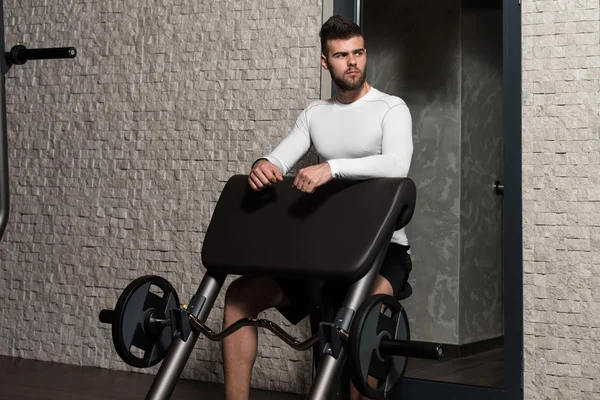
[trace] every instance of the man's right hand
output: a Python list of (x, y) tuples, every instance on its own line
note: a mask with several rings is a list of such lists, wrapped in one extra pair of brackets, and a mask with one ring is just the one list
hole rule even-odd
[(263, 159), (255, 163), (249, 175), (249, 183), (252, 189), (259, 191), (268, 186), (272, 185), (278, 181), (282, 181), (283, 179), (280, 169), (274, 164), (268, 161)]

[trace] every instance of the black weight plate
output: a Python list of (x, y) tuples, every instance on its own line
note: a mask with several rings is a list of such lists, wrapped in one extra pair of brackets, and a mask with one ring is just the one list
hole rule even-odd
[[(378, 349), (381, 338), (386, 337), (401, 340), (410, 340), (408, 319), (405, 311), (397, 299), (388, 295), (381, 294), (369, 296), (358, 309), (350, 327), (349, 338), (349, 364), (351, 377), (354, 385), (363, 396), (374, 399), (385, 399), (391, 395), (401, 381), (406, 369), (408, 358), (401, 356), (388, 356), (379, 354)], [(368, 384), (368, 376), (372, 376), (378, 379), (378, 386), (374, 387)], [(382, 305), (390, 311), (382, 312)]]
[[(178, 296), (172, 285), (165, 279), (157, 276), (149, 275), (135, 279), (127, 286), (119, 298), (115, 307), (112, 328), (113, 343), (118, 354), (127, 364), (139, 368), (148, 368), (163, 360), (172, 340), (170, 328), (158, 327), (153, 332), (147, 323), (147, 319), (151, 313), (156, 318), (169, 318), (170, 310), (180, 308)], [(152, 286), (158, 287), (163, 292), (161, 297), (150, 291)], [(143, 351), (143, 356), (138, 356), (131, 351), (133, 346)]]

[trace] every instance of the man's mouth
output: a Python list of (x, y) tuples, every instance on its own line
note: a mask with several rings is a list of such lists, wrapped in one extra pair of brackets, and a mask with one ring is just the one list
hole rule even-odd
[(350, 71), (349, 71), (345, 74), (350, 75), (357, 75), (361, 72), (357, 70), (352, 70)]

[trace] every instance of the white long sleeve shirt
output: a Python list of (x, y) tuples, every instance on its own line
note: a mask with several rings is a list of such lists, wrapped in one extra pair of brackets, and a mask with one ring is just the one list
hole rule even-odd
[[(388, 95), (372, 87), (368, 93), (358, 100), (349, 104), (343, 104), (334, 99), (313, 101), (300, 115), (291, 133), (265, 158), (280, 168), (282, 175), (286, 175), (313, 145), (320, 158), (329, 163), (334, 178), (365, 179), (387, 177), (406, 177), (409, 171), (413, 152), (412, 131), (412, 119), (408, 108), (404, 101), (395, 96)], [(393, 233), (392, 242), (404, 245), (409, 245), (404, 228)]]

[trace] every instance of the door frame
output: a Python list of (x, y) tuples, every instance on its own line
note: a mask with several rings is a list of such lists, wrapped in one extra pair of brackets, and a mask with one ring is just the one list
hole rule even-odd
[[(504, 183), (503, 204), (503, 274), (504, 360), (504, 388), (494, 388), (409, 378), (404, 378), (396, 398), (405, 400), (449, 399), (473, 400), (484, 398), (488, 400), (520, 400), (524, 399), (523, 384), (523, 353), (524, 333), (523, 310), (523, 256), (522, 217), (522, 105), (521, 0), (502, 0), (503, 22), (503, 179)], [(360, 25), (361, 0), (323, 0), (323, 22), (332, 15), (341, 15), (351, 18)], [(325, 73), (322, 77), (322, 96), (331, 92), (330, 77)]]

